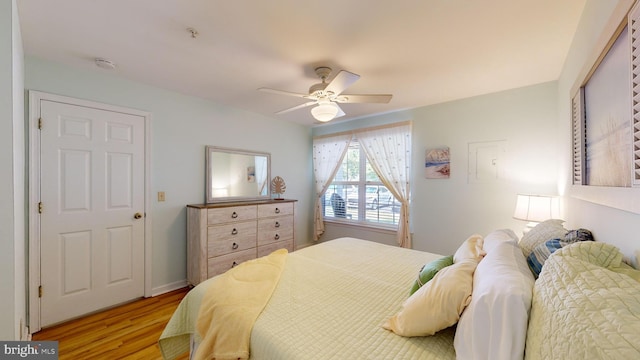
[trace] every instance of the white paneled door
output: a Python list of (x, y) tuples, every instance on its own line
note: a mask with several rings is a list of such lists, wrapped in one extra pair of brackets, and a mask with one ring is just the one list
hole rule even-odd
[(41, 286), (40, 309), (40, 325), (43, 327), (143, 296), (144, 292), (144, 268), (145, 144), (145, 118), (141, 116), (55, 101), (41, 100), (40, 159), (40, 276)]

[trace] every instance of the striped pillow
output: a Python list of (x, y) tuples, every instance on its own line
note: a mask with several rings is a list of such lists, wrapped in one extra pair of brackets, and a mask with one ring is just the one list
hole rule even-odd
[(536, 278), (538, 277), (541, 271), (545, 261), (549, 258), (552, 253), (561, 248), (570, 244), (569, 242), (566, 242), (559, 239), (552, 239), (536, 246), (527, 258), (527, 262), (530, 269)]
[(519, 244), (526, 259), (535, 247), (549, 240), (556, 239), (564, 239), (565, 236), (568, 230), (563, 227), (563, 220), (555, 219), (549, 219), (538, 224), (528, 232), (524, 234)]

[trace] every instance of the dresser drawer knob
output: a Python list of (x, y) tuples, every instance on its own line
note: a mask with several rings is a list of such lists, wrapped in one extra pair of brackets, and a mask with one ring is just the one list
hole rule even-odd
[(234, 242), (232, 246), (233, 251), (234, 250), (238, 249), (238, 244)]
[(237, 235), (238, 233), (237, 229), (235, 228), (234, 227), (231, 233), (233, 235)]
[(234, 211), (231, 216), (233, 219), (237, 218), (238, 216), (237, 212)]
[(280, 209), (278, 208), (276, 208), (275, 211), (276, 214), (279, 214), (280, 213)]
[(279, 234), (275, 234), (274, 238), (275, 240), (279, 240), (280, 237)]
[(234, 261), (231, 267), (232, 268), (233, 268), (239, 264), (235, 261)]
[(280, 224), (277, 220), (275, 223), (275, 227), (278, 228), (280, 227)]

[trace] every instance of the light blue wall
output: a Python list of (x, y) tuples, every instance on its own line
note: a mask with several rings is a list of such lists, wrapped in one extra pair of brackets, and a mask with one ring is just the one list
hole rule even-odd
[[(178, 284), (186, 279), (186, 205), (204, 202), (204, 145), (212, 145), (267, 152), (271, 153), (272, 165), (272, 176), (280, 175), (288, 183), (285, 197), (297, 199), (296, 236), (300, 244), (310, 241), (311, 179), (311, 130), (303, 126), (270, 118), (224, 106), (199, 98), (188, 96), (119, 78), (117, 74), (100, 71), (83, 71), (28, 56), (25, 61), (26, 65), (26, 89), (42, 91), (152, 112), (151, 202), (153, 253), (153, 288), (157, 291), (172, 284)], [(166, 202), (157, 202), (157, 191), (165, 191)]]
[[(411, 221), (414, 248), (442, 254), (451, 254), (469, 236), (475, 233), (486, 234), (496, 228), (513, 228), (518, 234), (525, 224), (512, 218), (517, 193), (557, 194), (557, 158), (559, 138), (557, 128), (556, 81), (542, 84), (424, 107), (404, 112), (357, 120), (314, 129), (314, 135), (336, 132), (400, 121), (411, 120), (413, 133), (412, 142), (412, 182)], [(470, 157), (468, 151), (470, 143), (489, 142), (506, 141), (506, 150), (502, 162), (504, 172), (500, 180), (469, 184), (468, 171)], [(450, 147), (451, 174), (449, 179), (425, 179), (424, 174), (425, 150), (443, 146)], [(329, 224), (325, 239), (343, 236), (375, 237), (378, 242), (393, 243), (396, 234), (382, 235), (378, 232), (351, 229)]]

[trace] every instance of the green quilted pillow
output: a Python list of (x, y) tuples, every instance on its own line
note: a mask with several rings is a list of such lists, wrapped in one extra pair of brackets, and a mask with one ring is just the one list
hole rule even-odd
[(416, 280), (413, 285), (410, 291), (410, 295), (411, 295), (435, 276), (438, 271), (448, 266), (453, 265), (453, 256), (448, 256), (438, 259), (424, 265), (421, 269)]

